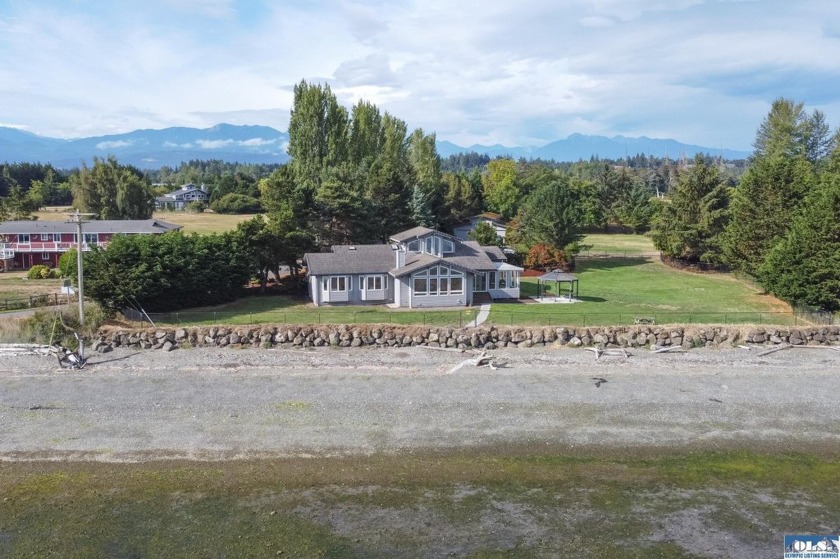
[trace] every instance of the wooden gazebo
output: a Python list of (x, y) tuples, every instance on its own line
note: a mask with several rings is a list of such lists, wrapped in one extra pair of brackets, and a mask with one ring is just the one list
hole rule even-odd
[(578, 298), (579, 282), (577, 277), (571, 274), (558, 270), (554, 270), (538, 277), (538, 297), (544, 297), (544, 290), (543, 286), (544, 282), (555, 282), (557, 296), (561, 295), (560, 294), (561, 285), (569, 283), (568, 295), (569, 301), (573, 297)]

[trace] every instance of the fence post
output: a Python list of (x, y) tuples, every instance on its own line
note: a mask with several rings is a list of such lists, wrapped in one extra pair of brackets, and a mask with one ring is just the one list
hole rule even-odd
[(321, 324), (321, 314), (319, 311), (318, 316), (318, 324)]
[(583, 319), (583, 327), (586, 327), (586, 315), (584, 314), (582, 315)]

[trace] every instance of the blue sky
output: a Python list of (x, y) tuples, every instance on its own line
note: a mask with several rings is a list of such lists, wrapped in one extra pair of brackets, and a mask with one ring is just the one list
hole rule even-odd
[(218, 123), (259, 124), (287, 130), (293, 86), (302, 79), (329, 84), (346, 107), (364, 98), (415, 126), (458, 144), (541, 145), (573, 133), (671, 138), (703, 146), (750, 149), (757, 127), (774, 99), (783, 95), (824, 111), (833, 127), (840, 125), (840, 3), (835, 0), (445, 0), (286, 1), (282, 0), (0, 0), (0, 125), (18, 127), (45, 136), (71, 138), (174, 126), (208, 127)]

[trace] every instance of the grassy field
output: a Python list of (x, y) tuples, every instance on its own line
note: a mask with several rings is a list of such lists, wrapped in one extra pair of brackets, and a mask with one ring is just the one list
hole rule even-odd
[(407, 310), (391, 310), (384, 307), (353, 306), (349, 307), (316, 307), (302, 299), (283, 296), (253, 296), (237, 300), (229, 304), (211, 308), (193, 309), (174, 313), (154, 314), (149, 315), (156, 323), (165, 324), (198, 325), (226, 324), (239, 325), (268, 323), (287, 324), (370, 324), (379, 323), (402, 324), (420, 324), (442, 326), (460, 326), (474, 319), (478, 309), (413, 311)]
[(590, 248), (582, 253), (583, 256), (612, 255), (618, 255), (628, 257), (647, 255), (658, 255), (658, 251), (654, 247), (650, 238), (644, 235), (624, 234), (587, 234), (582, 243), (585, 245), (590, 245)]
[[(537, 293), (536, 278), (523, 278), (521, 287), (523, 299), (516, 303), (493, 303), (487, 324), (513, 325), (584, 326), (633, 324), (636, 318), (653, 318), (656, 324), (795, 324), (797, 320), (787, 305), (748, 286), (727, 274), (700, 274), (676, 270), (650, 259), (581, 259), (576, 274), (580, 281), (579, 302), (572, 304), (559, 303), (539, 304), (526, 298)], [(315, 307), (305, 299), (282, 296), (245, 297), (223, 306), (150, 315), (156, 323), (191, 325), (284, 323), (295, 324), (347, 324), (380, 323), (461, 326), (473, 320), (478, 308), (451, 310), (391, 310), (381, 306)], [(551, 283), (548, 295), (555, 295), (555, 286)]]
[(401, 454), (310, 459), (240, 460), (217, 463), (187, 462), (150, 462), (143, 464), (107, 464), (91, 462), (7, 462), (0, 465), (0, 557), (84, 558), (125, 557), (443, 557), (490, 558), (592, 557), (681, 559), (714, 556), (781, 556), (782, 534), (835, 533), (840, 510), (840, 461), (804, 455), (768, 455), (743, 452), (698, 452), (674, 455), (638, 456), (601, 451), (593, 455), (562, 455), (543, 452), (526, 454), (483, 452)]
[[(727, 274), (700, 274), (676, 270), (654, 260), (610, 258), (606, 259), (581, 259), (575, 274), (579, 280), (579, 302), (571, 304), (557, 303), (546, 304), (500, 303), (493, 304), (489, 322), (500, 324), (600, 325), (633, 324), (635, 318), (655, 318), (657, 323), (755, 323), (786, 324), (794, 322), (789, 306), (767, 295), (763, 295)], [(537, 294), (537, 279), (523, 278), (521, 288), (523, 297)], [(554, 283), (549, 285), (549, 296), (557, 295)]]
[(35, 297), (47, 297), (53, 300), (64, 301), (67, 296), (59, 295), (62, 279), (56, 279), (30, 280), (26, 278), (27, 271), (9, 272), (0, 274), (0, 311), (8, 309), (14, 309), (24, 306), (28, 306), (28, 301)]
[[(249, 214), (239, 215), (233, 215), (219, 214), (207, 212), (203, 213), (194, 213), (169, 211), (167, 212), (154, 212), (153, 218), (165, 221), (183, 226), (184, 233), (212, 234), (235, 229), (237, 224), (254, 216)], [(69, 208), (48, 208), (34, 214), (40, 220), (49, 221), (67, 220), (65, 213)]]

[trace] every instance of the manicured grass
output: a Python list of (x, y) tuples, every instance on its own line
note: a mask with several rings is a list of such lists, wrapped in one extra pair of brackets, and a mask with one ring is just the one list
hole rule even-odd
[(284, 296), (254, 296), (244, 298), (228, 304), (212, 308), (194, 309), (177, 312), (150, 315), (154, 322), (164, 324), (203, 325), (224, 324), (239, 325), (272, 323), (279, 324), (374, 324), (378, 323), (450, 326), (460, 326), (474, 319), (479, 309), (441, 310), (392, 310), (381, 306), (317, 307), (300, 299)]
[[(212, 212), (196, 213), (167, 211), (165, 212), (154, 212), (153, 218), (183, 226), (183, 232), (203, 234), (219, 233), (235, 229), (237, 224), (254, 216), (250, 214), (236, 215), (217, 214)], [(40, 221), (65, 221), (67, 217), (64, 212), (71, 211), (67, 208), (49, 208), (43, 211), (33, 213)]]
[[(576, 274), (580, 281), (579, 302), (573, 304), (553, 303), (540, 305), (526, 298), (537, 293), (536, 278), (523, 278), (521, 288), (523, 299), (516, 303), (493, 303), (487, 324), (558, 326), (591, 326), (633, 324), (635, 318), (654, 318), (656, 324), (796, 324), (788, 306), (775, 299), (759, 293), (754, 289), (726, 274), (697, 274), (669, 268), (659, 262), (642, 259), (581, 259)], [(381, 306), (315, 307), (304, 299), (284, 296), (246, 297), (219, 307), (188, 310), (151, 316), (156, 323), (191, 325), (229, 324), (234, 325), (276, 323), (283, 324), (361, 324), (381, 323), (447, 326), (462, 326), (475, 318), (479, 308), (448, 310), (392, 310)], [(555, 286), (551, 283), (548, 295), (555, 295)]]
[[(699, 274), (672, 269), (659, 262), (642, 259), (580, 259), (575, 274), (579, 280), (579, 302), (571, 304), (558, 303), (548, 304), (493, 304), (489, 322), (501, 324), (568, 325), (610, 325), (633, 324), (635, 318), (655, 318), (657, 324), (670, 323), (722, 323), (791, 324), (795, 321), (788, 306), (771, 297), (763, 295), (727, 274)], [(521, 289), (523, 297), (537, 294), (537, 278), (523, 278)], [(556, 295), (555, 284), (549, 284), (549, 295)]]
[(624, 234), (602, 234), (595, 233), (586, 235), (582, 242), (585, 245), (591, 245), (590, 248), (582, 253), (584, 256), (591, 255), (595, 256), (600, 255), (615, 255), (628, 257), (646, 255), (655, 255), (659, 253), (654, 247), (650, 238), (644, 235)]
[(457, 548), (459, 557), (689, 558), (707, 556), (709, 550), (749, 552), (758, 557), (771, 557), (786, 533), (831, 533), (840, 512), (836, 495), (840, 487), (840, 463), (835, 458), (743, 452), (701, 452), (649, 456), (608, 450), (589, 455), (477, 451), (445, 453), (417, 452), (367, 456), (215, 462), (150, 462), (138, 464), (106, 464), (91, 462), (8, 462), (0, 467), (0, 556), (5, 557), (442, 557)]

